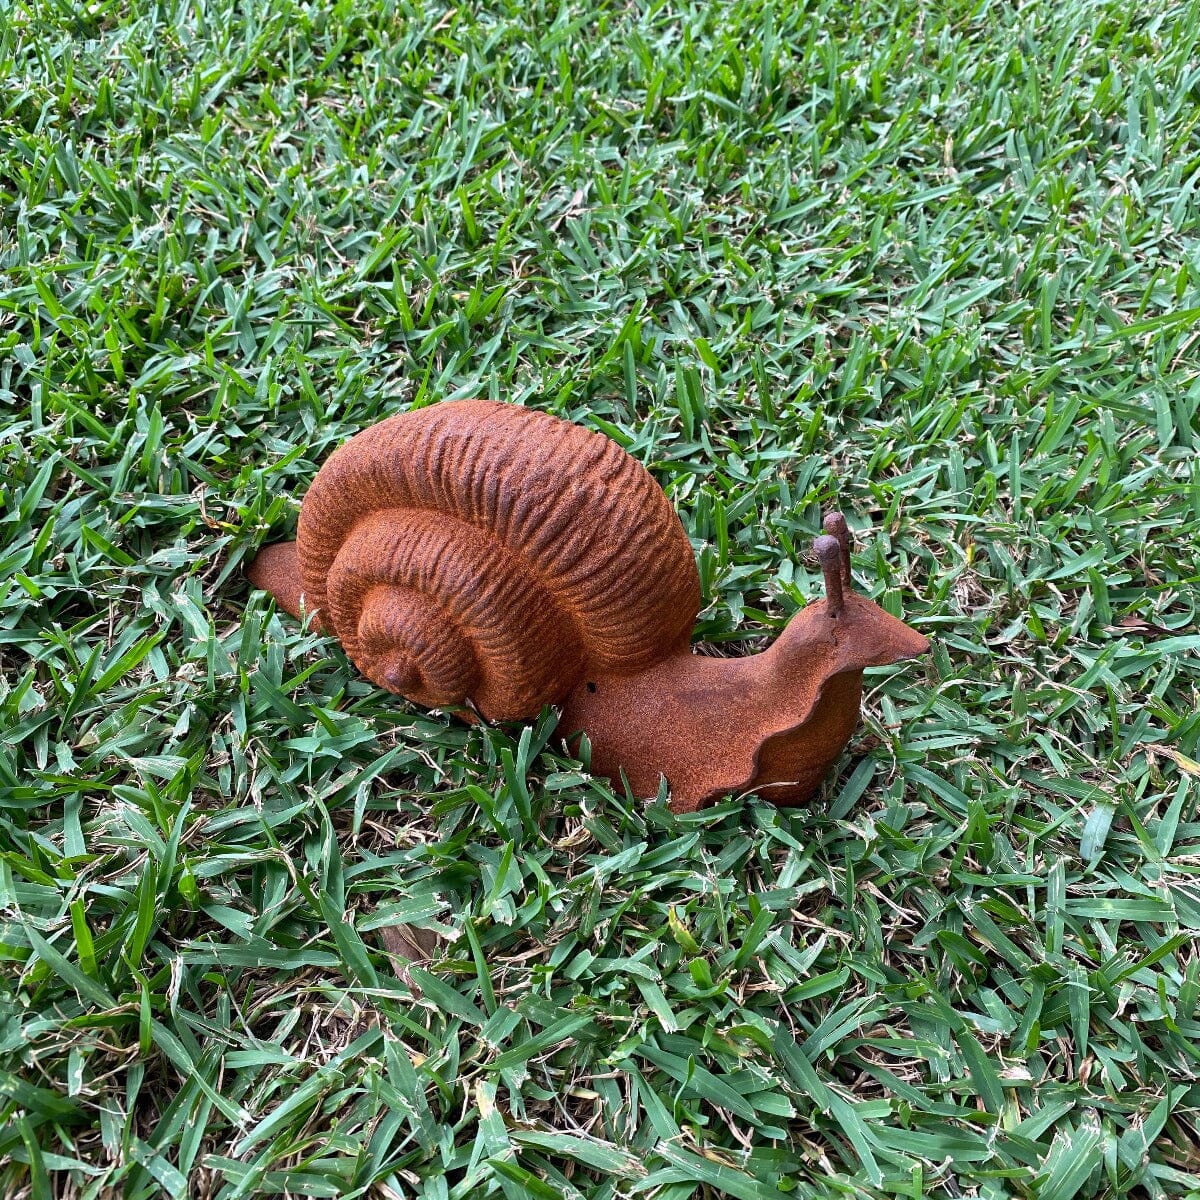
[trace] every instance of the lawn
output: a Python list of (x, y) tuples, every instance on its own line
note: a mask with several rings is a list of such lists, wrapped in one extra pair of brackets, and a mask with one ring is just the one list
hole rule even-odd
[[(1116, 0), (919, 3), (660, 0), (468, 3), (16, 0), (0, 8), (0, 1193), (6, 1200), (288, 1197), (453, 1198), (1200, 1197), (1200, 578), (1200, 3)], [(666, 487), (698, 552), (705, 604), (696, 637), (728, 654), (759, 648), (821, 585), (810, 542), (835, 498), (855, 529), (858, 585), (934, 641), (928, 658), (871, 676), (859, 734), (811, 808), (787, 812), (741, 797), (687, 818), (590, 777), (556, 740), (553, 710), (526, 726), (471, 726), (390, 698), (243, 580), (257, 547), (291, 534), (304, 488), (333, 447), (386, 413), (470, 395), (546, 408), (615, 437)], [(379, 932), (400, 922), (439, 935), (431, 960), (406, 969)]]

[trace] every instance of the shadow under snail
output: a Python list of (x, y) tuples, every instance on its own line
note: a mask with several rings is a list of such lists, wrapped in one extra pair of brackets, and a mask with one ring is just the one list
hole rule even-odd
[(391, 416), (354, 436), (324, 463), (303, 500), (296, 541), (264, 547), (246, 570), (252, 584), (271, 592), (280, 608), (336, 635), (354, 664), (377, 685), (427, 707), (460, 708), (469, 702), (483, 718), (500, 721), (533, 717), (546, 704), (563, 704), (559, 728), (575, 749), (586, 732), (592, 771), (618, 781), (623, 773), (635, 795), (654, 796), (665, 775), (675, 812), (689, 812), (724, 795), (751, 792), (782, 805), (808, 800), (851, 737), (859, 719), (863, 670), (924, 654), (927, 639), (851, 589), (849, 530), (841, 514), (830, 513), (815, 544), (827, 597), (802, 608), (766, 652), (736, 659), (693, 654), (689, 641), (702, 599), (694, 554), (678, 517), (652, 476), (611, 439), (545, 413), (501, 402), (463, 399)]

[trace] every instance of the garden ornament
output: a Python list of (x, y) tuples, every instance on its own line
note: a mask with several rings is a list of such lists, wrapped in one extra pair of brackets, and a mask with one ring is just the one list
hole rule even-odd
[(675, 812), (689, 812), (725, 794), (752, 792), (784, 806), (807, 801), (846, 745), (859, 719), (863, 669), (921, 655), (927, 639), (852, 590), (849, 531), (841, 514), (829, 513), (814, 546), (825, 580), (825, 599), (803, 607), (765, 653), (728, 659), (693, 653), (689, 642), (702, 597), (694, 554), (678, 517), (653, 477), (613, 440), (548, 414), (497, 401), (443, 402), (389, 418), (358, 433), (327, 460), (302, 501), (297, 541), (264, 547), (246, 571), (252, 583), (272, 593), (281, 608), (336, 635), (357, 667), (379, 686), (429, 708), (470, 708), (490, 721), (530, 718), (546, 704), (563, 704), (559, 728), (575, 750), (586, 733), (592, 771), (618, 781), (623, 772), (634, 795), (653, 797), (665, 775)]

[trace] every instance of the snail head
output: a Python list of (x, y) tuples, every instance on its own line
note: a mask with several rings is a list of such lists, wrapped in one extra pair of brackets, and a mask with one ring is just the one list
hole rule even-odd
[(923, 636), (870, 600), (854, 591), (851, 569), (851, 534), (842, 512), (829, 512), (823, 519), (824, 533), (815, 539), (813, 548), (822, 570), (825, 592), (825, 602), (811, 605), (797, 614), (777, 643), (784, 658), (795, 658), (803, 652), (810, 653), (819, 644), (828, 646), (831, 638), (836, 650), (830, 669), (837, 672), (890, 664), (926, 653), (930, 645)]

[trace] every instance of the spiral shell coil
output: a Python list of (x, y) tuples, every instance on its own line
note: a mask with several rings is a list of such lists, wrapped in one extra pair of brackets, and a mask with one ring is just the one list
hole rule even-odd
[(363, 431), (335, 452), (318, 473), (303, 503), (296, 546), (306, 603), (336, 633), (355, 665), (378, 685), (432, 708), (470, 701), (489, 719), (517, 719), (560, 700), (592, 674), (637, 672), (687, 648), (701, 599), (692, 547), (665, 494), (646, 470), (610, 439), (544, 413), (492, 401), (456, 401), (397, 415)]

